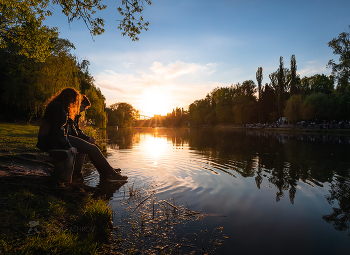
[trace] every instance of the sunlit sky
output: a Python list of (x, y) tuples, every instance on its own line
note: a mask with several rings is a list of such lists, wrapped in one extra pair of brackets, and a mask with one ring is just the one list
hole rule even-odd
[(46, 20), (45, 25), (59, 27), (60, 37), (69, 39), (77, 48), (72, 52), (80, 59), (90, 60), (90, 73), (94, 76), (96, 86), (100, 88), (106, 99), (107, 106), (117, 102), (128, 102), (142, 114), (149, 116), (156, 114), (164, 115), (176, 107), (188, 108), (189, 104), (196, 100), (201, 99), (216, 87), (224, 87), (251, 79), (256, 82), (255, 75), (258, 67), (263, 67), (263, 84), (270, 82), (268, 75), (278, 69), (280, 55), (284, 58), (285, 67), (289, 67), (291, 54), (295, 54), (299, 76), (310, 76), (318, 73), (328, 75), (331, 71), (326, 66), (330, 59), (338, 59), (327, 45), (329, 41), (348, 29), (350, 22), (350, 0), (316, 1), (230, 0), (153, 0), (153, 5), (145, 7), (144, 18), (150, 22), (149, 31), (143, 31), (139, 36), (140, 40), (135, 42), (127, 37), (123, 37), (117, 28), (120, 17), (116, 9), (121, 0), (104, 1), (108, 9), (97, 13), (106, 20), (105, 34), (92, 38), (82, 20), (68, 24), (66, 17), (60, 13), (60, 7), (51, 7), (55, 14)]

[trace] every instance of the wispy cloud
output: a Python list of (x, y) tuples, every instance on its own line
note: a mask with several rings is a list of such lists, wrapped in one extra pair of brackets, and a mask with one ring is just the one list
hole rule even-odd
[(126, 61), (123, 62), (124, 67), (128, 68), (135, 63), (124, 62)]
[(326, 68), (328, 67), (324, 64), (321, 64), (316, 61), (309, 61), (305, 66), (303, 69), (297, 71), (301, 78), (305, 76), (312, 76), (316, 74), (330, 74), (331, 70), (332, 69)]
[(110, 90), (118, 91), (123, 93), (127, 90), (137, 90), (151, 86), (161, 86), (174, 84), (181, 84), (182, 82), (176, 79), (180, 78), (185, 75), (199, 76), (205, 76), (207, 77), (215, 71), (216, 64), (211, 63), (203, 65), (192, 63), (186, 63), (181, 61), (177, 61), (164, 66), (161, 62), (155, 62), (148, 68), (149, 72), (137, 72), (126, 74), (120, 74), (110, 70), (106, 70), (95, 76), (97, 86)]

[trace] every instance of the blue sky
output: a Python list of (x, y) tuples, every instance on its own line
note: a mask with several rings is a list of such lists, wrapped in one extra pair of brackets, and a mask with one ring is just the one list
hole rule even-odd
[(171, 112), (174, 107), (186, 107), (195, 100), (201, 99), (216, 87), (228, 86), (251, 79), (256, 83), (255, 74), (259, 66), (263, 67), (263, 83), (269, 83), (268, 75), (278, 69), (280, 55), (284, 58), (284, 67), (289, 67), (292, 53), (296, 56), (298, 71), (301, 77), (317, 74), (330, 74), (330, 69), (325, 67), (330, 59), (338, 59), (327, 45), (329, 41), (348, 29), (350, 22), (350, 0), (318, 1), (262, 1), (209, 0), (153, 0), (153, 4), (145, 7), (144, 19), (150, 21), (149, 30), (141, 33), (137, 42), (121, 35), (121, 31), (117, 29), (119, 16), (116, 8), (121, 1), (103, 1), (108, 9), (97, 13), (106, 20), (105, 33), (92, 39), (83, 21), (74, 21), (70, 24), (67, 23), (67, 18), (61, 14), (59, 7), (53, 7), (54, 15), (46, 20), (46, 25), (59, 27), (60, 37), (69, 39), (77, 47), (73, 53), (81, 59), (90, 60), (90, 72), (95, 78), (95, 83), (105, 96), (107, 105), (119, 102), (126, 102), (131, 104), (143, 114), (150, 116)]

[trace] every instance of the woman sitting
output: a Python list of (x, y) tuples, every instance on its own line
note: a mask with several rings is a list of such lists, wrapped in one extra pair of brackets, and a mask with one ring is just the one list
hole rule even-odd
[(116, 180), (125, 180), (129, 177), (119, 174), (121, 173), (112, 168), (97, 146), (82, 139), (67, 134), (68, 127), (67, 118), (75, 119), (75, 117), (79, 112), (81, 100), (81, 94), (73, 88), (66, 88), (61, 91), (48, 100), (44, 116), (39, 130), (37, 147), (45, 152), (54, 149), (70, 149), (75, 156), (77, 153), (88, 154), (91, 161), (99, 173), (101, 178), (111, 181)]
[[(74, 120), (69, 117), (67, 122), (68, 124), (68, 135), (77, 137), (82, 139), (90, 143), (95, 144), (95, 138), (87, 135), (81, 130), (79, 126), (79, 122), (81, 115), (81, 113), (91, 106), (91, 104), (89, 100), (86, 95), (82, 95), (81, 104), (79, 110), (79, 115), (75, 116)], [(77, 181), (83, 181), (83, 179), (82, 170), (85, 159), (85, 155), (84, 153), (80, 153), (78, 152), (75, 156), (74, 168), (72, 178), (72, 180)]]

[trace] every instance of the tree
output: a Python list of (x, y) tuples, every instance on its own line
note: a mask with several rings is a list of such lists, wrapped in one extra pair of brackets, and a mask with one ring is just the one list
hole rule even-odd
[(325, 75), (315, 74), (315, 75), (308, 77), (303, 77), (301, 81), (301, 88), (303, 92), (304, 96), (313, 93), (317, 93), (319, 92), (330, 95), (334, 89), (334, 80), (333, 76), (328, 77)]
[(326, 119), (331, 116), (331, 112), (330, 110), (331, 106), (331, 102), (329, 98), (326, 94), (320, 92), (318, 93), (313, 93), (305, 97), (304, 103), (305, 107), (308, 107), (310, 112), (310, 107), (312, 110), (313, 108), (312, 113), (307, 114), (309, 115), (308, 117), (309, 119), (314, 118), (319, 119), (317, 120), (322, 120)]
[[(97, 17), (97, 12), (106, 9), (106, 5), (102, 4), (102, 0), (83, 0), (79, 1), (65, 0), (33, 0), (29, 1), (17, 0), (1, 0), (0, 5), (0, 48), (7, 48), (14, 44), (18, 49), (18, 53), (43, 62), (48, 55), (49, 50), (52, 45), (49, 39), (57, 35), (57, 28), (50, 28), (42, 24), (45, 18), (52, 15), (52, 5), (58, 5), (62, 8), (62, 13), (66, 15), (69, 23), (76, 19), (82, 19), (86, 25), (92, 36), (101, 35), (104, 31), (104, 21), (101, 17)], [(120, 5), (117, 9), (122, 18), (119, 22), (118, 29), (122, 30), (122, 36), (127, 35), (134, 41), (140, 39), (136, 36), (144, 29), (145, 31), (150, 22), (144, 21), (142, 14), (144, 9), (144, 4), (151, 5), (152, 0), (122, 0)]]
[(88, 119), (93, 121), (95, 126), (101, 128), (106, 127), (107, 119), (106, 113), (105, 110), (105, 98), (102, 94), (99, 88), (96, 88), (93, 84), (89, 89), (85, 91), (85, 95), (90, 99), (91, 105), (86, 111), (85, 117)]
[(123, 102), (119, 103), (112, 104), (109, 108), (106, 109), (108, 114), (108, 125), (114, 126), (127, 127), (131, 127), (134, 123), (136, 114), (137, 115), (138, 115), (138, 111), (131, 106), (133, 105)]
[(215, 111), (217, 119), (220, 123), (224, 123), (227, 124), (232, 122), (232, 106), (233, 92), (232, 88), (228, 87), (225, 87), (221, 88), (217, 88), (213, 90), (212, 95), (213, 101), (215, 101)]
[(38, 62), (26, 57), (4, 49), (0, 49), (0, 78), (1, 76), (0, 85), (1, 89), (0, 94), (0, 103), (3, 108), (8, 110), (4, 112), (11, 112), (18, 117), (22, 117), (29, 121), (34, 117), (40, 117), (44, 110), (44, 104), (46, 100), (61, 89), (67, 87), (73, 87), (79, 90), (79, 84), (76, 77), (77, 69), (75, 57), (70, 54), (70, 49), (74, 47), (68, 40), (58, 38), (51, 41), (55, 44), (52, 48), (51, 55), (43, 62)]
[(339, 63), (335, 63), (333, 59), (328, 62), (328, 67), (332, 67), (332, 73), (338, 82), (337, 90), (341, 93), (345, 92), (346, 88), (349, 84), (350, 76), (350, 32), (344, 32), (339, 34), (338, 38), (333, 38), (327, 45), (332, 48), (334, 54), (339, 55)]
[(262, 67), (258, 67), (258, 69), (256, 73), (256, 79), (258, 83), (258, 90), (259, 102), (261, 98), (262, 88), (263, 73), (261, 72), (263, 72), (263, 68)]
[(263, 117), (262, 122), (267, 121), (274, 121), (275, 119), (270, 117), (273, 112), (277, 112), (276, 97), (275, 90), (270, 86), (266, 83), (262, 92), (261, 102), (262, 114)]
[(279, 117), (281, 117), (283, 116), (283, 112), (285, 99), (284, 95), (285, 89), (285, 83), (284, 78), (285, 80), (284, 71), (283, 62), (283, 58), (281, 55), (280, 59), (279, 70), (278, 68), (277, 77), (278, 95), (278, 113)]
[(298, 88), (297, 90), (298, 84), (299, 82), (300, 84), (300, 79), (298, 75), (296, 73), (297, 67), (296, 62), (295, 55), (292, 55), (291, 57), (291, 61), (290, 78), (290, 95), (294, 95), (298, 93)]
[(255, 106), (254, 101), (250, 100), (252, 99), (245, 95), (240, 95), (236, 97), (235, 98), (235, 103), (232, 110), (234, 117), (235, 124), (245, 124), (250, 122), (253, 121), (255, 109), (256, 109)]
[(292, 95), (286, 102), (286, 107), (284, 111), (284, 115), (287, 119), (289, 121), (295, 123), (300, 120), (302, 119), (302, 107), (303, 103), (302, 96), (300, 95)]
[(261, 101), (262, 93), (262, 87), (263, 73), (263, 69), (262, 67), (258, 67), (258, 69), (256, 73), (256, 79), (258, 83), (258, 114), (259, 122), (261, 122), (264, 120), (259, 118), (263, 117), (262, 116), (262, 104), (261, 106), (262, 100)]

